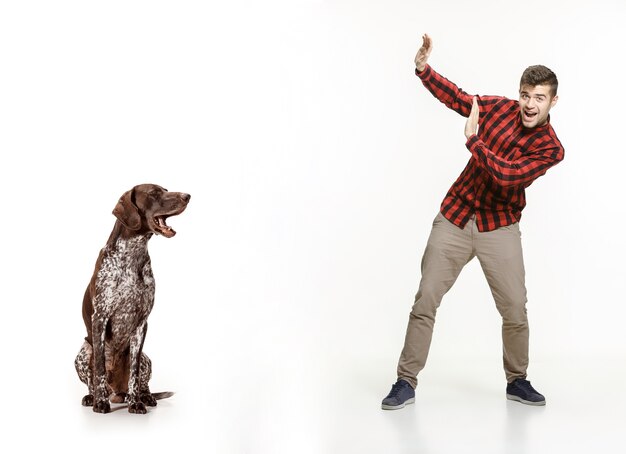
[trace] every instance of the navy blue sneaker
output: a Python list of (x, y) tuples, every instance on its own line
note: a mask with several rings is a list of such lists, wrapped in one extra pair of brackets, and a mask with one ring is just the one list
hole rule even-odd
[(414, 403), (415, 399), (415, 391), (408, 382), (400, 378), (392, 387), (392, 388), (388, 395), (382, 400), (382, 409), (387, 410), (394, 410), (404, 408), (406, 404)]
[(507, 383), (506, 394), (507, 399), (517, 401), (527, 405), (542, 406), (546, 404), (545, 397), (534, 389), (529, 381), (519, 378), (508, 384)]

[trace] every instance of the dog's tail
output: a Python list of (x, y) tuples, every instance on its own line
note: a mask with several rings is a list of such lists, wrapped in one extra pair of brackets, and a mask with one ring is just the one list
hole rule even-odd
[(152, 393), (152, 396), (157, 400), (165, 399), (171, 397), (176, 393), (173, 392), (159, 392), (155, 393)]

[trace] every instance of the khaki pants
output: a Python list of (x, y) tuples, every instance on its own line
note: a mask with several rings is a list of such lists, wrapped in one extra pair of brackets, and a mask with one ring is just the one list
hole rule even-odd
[(464, 266), (474, 257), (478, 257), (502, 320), (503, 361), (507, 381), (510, 382), (517, 378), (525, 378), (528, 364), (528, 346), (529, 332), (526, 311), (526, 300), (525, 275), (521, 243), (521, 234), (517, 223), (488, 232), (479, 232), (473, 217), (462, 229), (449, 222), (440, 212), (434, 221), (424, 254), (421, 267), (422, 277), (409, 319), (404, 346), (400, 358), (397, 371), (398, 376), (416, 387), (418, 374), (425, 366), (431, 341), (436, 313), (443, 297), (453, 285)]

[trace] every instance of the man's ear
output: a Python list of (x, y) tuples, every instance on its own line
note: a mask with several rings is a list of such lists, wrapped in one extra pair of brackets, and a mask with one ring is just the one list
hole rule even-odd
[(139, 230), (141, 226), (141, 218), (139, 214), (139, 210), (133, 202), (132, 199), (134, 189), (124, 193), (117, 203), (112, 213), (126, 227), (131, 230)]
[(551, 100), (551, 104), (550, 106), (551, 108), (555, 106), (558, 100), (558, 95), (555, 95)]

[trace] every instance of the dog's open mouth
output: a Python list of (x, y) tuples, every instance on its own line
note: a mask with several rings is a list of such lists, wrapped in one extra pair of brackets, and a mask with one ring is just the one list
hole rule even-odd
[(155, 232), (169, 238), (173, 237), (177, 233), (166, 223), (167, 216), (155, 216), (153, 220), (155, 225)]

